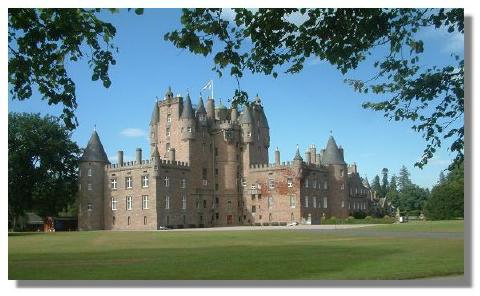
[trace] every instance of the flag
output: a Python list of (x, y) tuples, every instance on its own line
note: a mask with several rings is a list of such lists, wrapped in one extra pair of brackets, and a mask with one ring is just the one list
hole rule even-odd
[(213, 81), (211, 80), (210, 79), (202, 89), (202, 91), (208, 89), (212, 89), (212, 87)]

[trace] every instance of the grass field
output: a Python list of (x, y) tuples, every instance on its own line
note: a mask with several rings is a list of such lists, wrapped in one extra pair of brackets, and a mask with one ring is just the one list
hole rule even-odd
[[(144, 232), (90, 232), (9, 234), (9, 279), (212, 279), (405, 279), (464, 274), (464, 245), (463, 236), (424, 238), (421, 233), (434, 228), (436, 232), (463, 232), (463, 221), (427, 222), (411, 224), (374, 226), (359, 230), (339, 231), (304, 231), (288, 230), (258, 231), (174, 232), (170, 231)], [(399, 238), (388, 234), (407, 230), (413, 235)], [(356, 231), (362, 231), (365, 235), (350, 235)], [(374, 231), (376, 236), (370, 236)]]

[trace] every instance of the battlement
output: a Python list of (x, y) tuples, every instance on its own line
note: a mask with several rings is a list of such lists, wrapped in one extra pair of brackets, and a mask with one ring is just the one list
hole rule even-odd
[[(289, 162), (283, 162), (279, 165), (274, 163), (266, 164), (251, 164), (249, 167), (250, 171), (260, 171), (276, 169), (290, 168), (294, 166), (294, 162), (293, 162), (287, 161)], [(327, 168), (323, 165), (313, 164), (307, 164), (303, 163), (303, 166), (309, 169), (320, 170), (324, 170)]]
[[(135, 161), (132, 161), (124, 162), (122, 166), (121, 167), (118, 163), (116, 164), (110, 164), (106, 165), (106, 168), (109, 169), (138, 168), (152, 167), (154, 164), (153, 160), (142, 160), (141, 164), (139, 164)], [(173, 161), (165, 159), (160, 159), (158, 165), (162, 167), (177, 168), (189, 168), (189, 166), (188, 162), (178, 161)]]

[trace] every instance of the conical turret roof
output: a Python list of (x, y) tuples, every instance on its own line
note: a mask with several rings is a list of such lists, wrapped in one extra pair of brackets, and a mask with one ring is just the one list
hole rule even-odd
[(323, 163), (328, 165), (333, 164), (345, 164), (343, 157), (337, 145), (333, 136), (330, 136), (325, 150), (323, 154), (322, 161)]
[(246, 104), (243, 110), (242, 114), (240, 118), (240, 123), (243, 124), (252, 124), (253, 122), (253, 121), (249, 106), (247, 105)]
[(190, 95), (189, 97), (188, 93), (184, 104), (182, 113), (181, 118), (184, 119), (190, 119), (194, 118), (193, 114), (194, 114), (191, 102)]
[(152, 153), (152, 158), (160, 158), (160, 155), (157, 147), (155, 144), (155, 146)]
[(158, 123), (159, 121), (159, 111), (158, 104), (156, 101), (152, 112), (152, 113), (150, 125), (154, 125)]
[(293, 160), (296, 161), (303, 161), (303, 159), (300, 154), (299, 148), (298, 144), (297, 146), (296, 153)]
[(79, 161), (94, 161), (101, 162), (110, 163), (104, 149), (99, 137), (96, 131), (94, 131), (88, 143), (86, 148), (85, 148), (82, 156)]
[(201, 113), (205, 114), (206, 113), (206, 109), (205, 109), (202, 97), (200, 96), (198, 105), (197, 109), (197, 113), (198, 113), (202, 114)]

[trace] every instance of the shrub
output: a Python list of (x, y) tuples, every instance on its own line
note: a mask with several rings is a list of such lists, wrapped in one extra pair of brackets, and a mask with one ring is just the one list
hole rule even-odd
[(357, 219), (364, 219), (366, 217), (366, 213), (361, 211), (357, 211), (353, 212), (353, 217)]
[(369, 221), (373, 220), (372, 216), (366, 216), (364, 219), (367, 221)]

